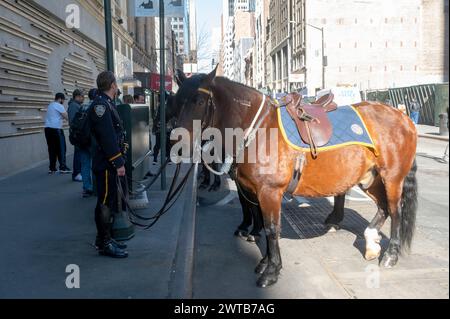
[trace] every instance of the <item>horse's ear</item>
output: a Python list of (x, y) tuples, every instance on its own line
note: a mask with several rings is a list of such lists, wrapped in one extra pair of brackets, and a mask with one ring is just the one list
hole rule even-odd
[(183, 83), (187, 78), (187, 77), (182, 70), (178, 69), (177, 68), (176, 73), (175, 79), (178, 86), (181, 86)]
[(206, 82), (209, 86), (215, 78), (216, 76), (217, 71), (219, 64), (217, 64), (213, 71), (207, 75), (207, 78), (205, 80), (205, 84)]

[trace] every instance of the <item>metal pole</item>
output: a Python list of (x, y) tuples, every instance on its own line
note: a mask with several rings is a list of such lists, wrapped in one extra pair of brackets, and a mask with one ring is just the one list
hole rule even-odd
[(321, 30), (322, 40), (322, 88), (325, 89), (325, 62), (324, 45), (324, 29), (322, 26)]
[[(166, 125), (165, 102), (165, 25), (164, 0), (159, 0), (160, 12), (160, 18), (159, 16), (160, 24), (160, 122), (161, 131), (160, 134), (160, 141), (161, 145), (160, 149), (161, 157), (161, 166), (165, 162), (166, 156)], [(166, 189), (166, 172), (164, 168), (161, 173), (161, 189), (164, 190)]]
[(104, 6), (105, 24), (106, 46), (107, 69), (109, 71), (114, 72), (113, 42), (112, 31), (111, 0), (104, 0)]

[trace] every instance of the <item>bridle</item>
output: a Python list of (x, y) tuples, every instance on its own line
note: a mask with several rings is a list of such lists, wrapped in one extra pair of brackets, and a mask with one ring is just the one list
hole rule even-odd
[(212, 91), (209, 90), (204, 88), (200, 88), (199, 87), (198, 92), (203, 93), (208, 95), (208, 98), (206, 104), (206, 110), (202, 118), (201, 123), (202, 130), (207, 129), (205, 128), (213, 127), (214, 122), (214, 118), (216, 107), (214, 103), (213, 98), (214, 97)]
[[(262, 101), (248, 129), (245, 130), (243, 141), (239, 145), (235, 155), (226, 154), (225, 162), (222, 166), (220, 171), (214, 170), (207, 162), (203, 162), (206, 168), (214, 174), (219, 176), (224, 175), (229, 173), (236, 158), (240, 158), (242, 153), (250, 144), (254, 139), (255, 141), (257, 131), (269, 113), (270, 109), (267, 109), (263, 116), (260, 116), (266, 104), (267, 98), (263, 93)], [(199, 88), (197, 92), (203, 93), (208, 95), (207, 106), (206, 110), (202, 118), (202, 130), (213, 126), (216, 107), (213, 100), (214, 97), (213, 92), (205, 88)], [(209, 141), (202, 147), (203, 151), (207, 151), (209, 146)], [(271, 105), (276, 105), (272, 102)]]

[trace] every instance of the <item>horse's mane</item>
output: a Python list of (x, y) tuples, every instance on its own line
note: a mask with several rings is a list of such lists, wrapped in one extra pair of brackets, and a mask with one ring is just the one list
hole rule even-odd
[[(261, 94), (261, 92), (260, 92), (254, 88), (238, 82), (236, 82), (225, 77), (219, 76), (215, 78), (214, 81), (220, 81), (218, 82), (221, 84), (234, 85), (238, 87), (239, 88), (244, 89), (250, 91), (247, 93), (252, 93)], [(221, 83), (219, 82), (223, 82), (224, 83)]]

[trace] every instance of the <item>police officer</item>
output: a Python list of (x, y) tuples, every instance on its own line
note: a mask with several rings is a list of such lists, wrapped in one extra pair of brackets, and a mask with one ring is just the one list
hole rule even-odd
[(90, 108), (89, 115), (91, 123), (91, 129), (97, 144), (94, 151), (93, 162), (93, 169), (96, 180), (97, 190), (97, 204), (95, 210), (95, 219), (97, 231), (96, 245), (100, 255), (108, 256), (118, 258), (126, 258), (129, 254), (123, 249), (126, 249), (126, 245), (118, 243), (111, 238), (111, 233), (113, 218), (113, 212), (117, 212), (123, 207), (119, 207), (118, 181), (124, 185), (125, 167), (124, 130), (114, 102), (118, 89), (114, 73), (106, 71), (99, 74), (97, 78), (98, 94), (95, 98)]

